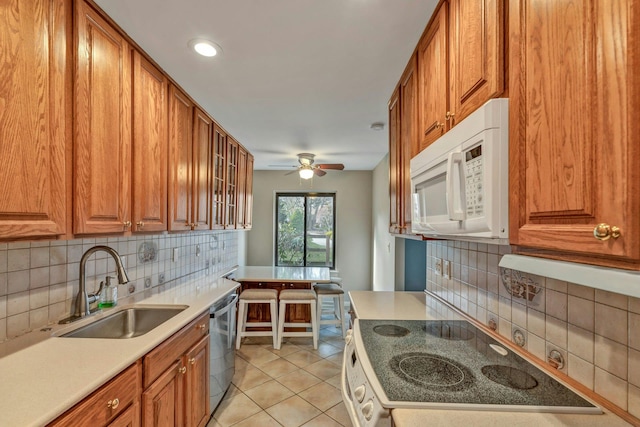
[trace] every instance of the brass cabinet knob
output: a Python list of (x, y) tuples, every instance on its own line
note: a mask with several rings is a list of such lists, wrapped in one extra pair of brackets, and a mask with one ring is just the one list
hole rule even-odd
[(596, 239), (604, 241), (608, 240), (610, 238), (614, 238), (614, 239), (618, 238), (621, 234), (620, 228), (616, 226), (611, 226), (605, 223), (599, 223), (594, 229), (593, 234)]
[(179, 373), (184, 374), (186, 373), (187, 369), (187, 368), (183, 366), (184, 367), (181, 367), (178, 369)]
[(195, 358), (190, 358), (189, 361), (190, 364), (193, 365), (195, 364), (196, 360)]
[(116, 399), (110, 400), (107, 403), (107, 407), (111, 409), (115, 409), (119, 406), (119, 402), (120, 403), (118, 398), (114, 398)]
[(190, 227), (193, 225), (187, 222), (183, 225), (185, 225), (185, 227)]
[(198, 224), (196, 223), (192, 223), (191, 225), (192, 229), (196, 229), (198, 226)]
[(136, 224), (138, 228), (142, 229), (144, 226), (144, 222), (142, 221), (138, 221)]
[(131, 226), (131, 221), (125, 221), (124, 220), (123, 225), (125, 228), (130, 228)]
[(454, 119), (455, 114), (450, 112), (451, 111), (447, 111), (446, 116), (445, 114), (445, 119), (446, 121), (450, 121)]
[(206, 328), (206, 324), (200, 324), (202, 325), (198, 325), (197, 328), (204, 331)]

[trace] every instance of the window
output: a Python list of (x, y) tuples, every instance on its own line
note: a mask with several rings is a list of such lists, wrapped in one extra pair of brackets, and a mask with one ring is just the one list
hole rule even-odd
[(275, 265), (280, 266), (326, 266), (333, 269), (335, 264), (335, 193), (276, 193), (276, 236)]

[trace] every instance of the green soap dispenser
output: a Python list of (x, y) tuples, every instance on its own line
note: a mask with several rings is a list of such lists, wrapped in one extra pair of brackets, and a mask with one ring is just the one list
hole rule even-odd
[(114, 278), (108, 275), (106, 278), (106, 282), (101, 283), (102, 287), (100, 298), (98, 305), (99, 308), (104, 308), (113, 307), (117, 305), (117, 285), (112, 285), (110, 280)]

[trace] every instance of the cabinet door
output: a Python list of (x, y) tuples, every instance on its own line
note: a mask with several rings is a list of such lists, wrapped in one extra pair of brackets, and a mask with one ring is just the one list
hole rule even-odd
[(172, 84), (169, 90), (169, 190), (168, 198), (169, 202), (169, 231), (185, 231), (191, 229), (192, 221), (191, 215), (192, 203), (192, 164), (193, 160), (192, 145), (193, 128), (192, 124), (193, 116), (193, 105), (189, 98)]
[(417, 89), (418, 85), (417, 68), (417, 61), (415, 55), (410, 61), (405, 70), (400, 82), (400, 143), (398, 148), (399, 166), (399, 183), (400, 191), (397, 196), (399, 205), (398, 216), (402, 234), (411, 234), (411, 215), (412, 211), (411, 198), (410, 161), (413, 156), (419, 152), (418, 115)]
[(71, 70), (69, 66), (71, 55), (68, 51), (70, 36), (70, 6), (67, 1), (59, 0), (54, 1), (36, 0), (28, 2), (14, 0), (2, 2), (0, 7), (0, 67), (2, 74), (0, 81), (0, 157), (2, 164), (0, 171), (0, 238), (61, 235), (66, 233), (66, 153), (72, 148), (66, 144), (70, 140), (69, 129), (71, 116), (68, 108)]
[(247, 155), (246, 177), (245, 194), (245, 220), (244, 229), (251, 229), (252, 227), (253, 194), (253, 172), (254, 158), (249, 152)]
[(183, 393), (185, 374), (186, 371), (181, 361), (179, 360), (174, 363), (150, 386), (142, 394), (142, 426), (149, 427), (180, 426), (184, 426), (184, 397)]
[(226, 201), (225, 199), (226, 208), (225, 229), (232, 229), (236, 228), (237, 214), (237, 183), (238, 155), (239, 147), (237, 142), (228, 135), (227, 140), (226, 165)]
[(191, 427), (201, 427), (206, 425), (210, 415), (209, 406), (209, 336), (206, 336), (190, 349), (186, 355), (186, 365), (187, 369), (186, 376), (185, 392), (186, 426)]
[[(568, 3), (526, 1), (510, 3), (511, 63), (510, 139), (510, 241), (519, 246), (518, 251), (588, 263), (638, 269), (640, 265), (640, 214), (640, 170), (637, 166), (640, 126), (637, 115), (640, 92), (637, 72), (640, 47), (636, 41), (639, 25), (635, 2), (612, 1), (602, 2), (589, 1)], [(600, 222), (621, 228), (620, 237), (607, 240), (594, 239), (594, 229)]]
[(504, 11), (503, 0), (450, 0), (450, 48), (451, 111), (453, 116), (451, 125), (459, 122), (490, 99), (499, 96), (504, 90)]
[(212, 182), (211, 175), (212, 169), (211, 165), (213, 145), (212, 141), (213, 133), (213, 122), (209, 116), (200, 109), (195, 108), (193, 121), (194, 125), (194, 130), (193, 151), (194, 155), (193, 164), (193, 228), (200, 230), (209, 230), (211, 218), (211, 192)]
[(390, 220), (389, 229), (390, 233), (395, 233), (399, 232), (399, 217), (400, 189), (401, 181), (400, 177), (401, 169), (399, 152), (400, 144), (400, 115), (399, 90), (397, 87), (388, 103), (389, 117), (389, 184), (390, 206), (389, 216)]
[(246, 192), (247, 156), (247, 152), (244, 148), (240, 146), (238, 150), (237, 188), (237, 224), (236, 228), (243, 229), (245, 228), (246, 214), (245, 203), (246, 205)]
[(225, 161), (226, 155), (226, 146), (227, 134), (218, 126), (214, 124), (214, 148), (212, 165), (213, 173), (213, 194), (211, 212), (212, 217), (211, 224), (213, 229), (220, 229), (224, 228), (225, 222), (225, 190), (226, 192), (225, 181), (226, 165)]
[(146, 232), (151, 231), (167, 231), (167, 203), (168, 135), (167, 128), (168, 120), (167, 81), (164, 75), (136, 50), (133, 57), (133, 179), (132, 183), (133, 203), (133, 223), (134, 231)]
[(420, 147), (420, 152), (446, 132), (446, 113), (449, 109), (448, 58), (448, 2), (443, 2), (434, 17), (425, 35), (420, 41), (418, 47), (419, 81), (420, 123), (421, 140)]

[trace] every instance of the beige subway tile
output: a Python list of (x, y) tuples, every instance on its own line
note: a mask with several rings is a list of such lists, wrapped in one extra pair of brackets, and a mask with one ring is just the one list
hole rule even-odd
[(599, 289), (595, 289), (595, 301), (604, 304), (615, 307), (620, 309), (627, 310), (628, 308), (628, 298), (627, 296)]
[(527, 337), (527, 347), (528, 351), (541, 360), (546, 361), (546, 343), (544, 339), (536, 335), (529, 333)]
[(0, 297), (0, 318), (6, 318), (7, 316), (7, 296), (4, 296)]
[(38, 309), (47, 306), (49, 303), (49, 287), (44, 287), (42, 288), (34, 289), (29, 291), (29, 309), (32, 310)]
[(640, 352), (629, 348), (628, 371), (628, 380), (630, 383), (640, 387)]
[(567, 337), (568, 333), (567, 328), (567, 323), (554, 317), (546, 315), (546, 340), (564, 349), (568, 348), (567, 347)]
[(7, 266), (7, 271), (9, 272), (22, 270), (26, 270), (30, 268), (30, 249), (11, 249), (8, 251)]
[(29, 311), (29, 329), (32, 331), (36, 330), (45, 326), (48, 324), (49, 314), (49, 310), (47, 306), (34, 310)]
[(594, 331), (595, 303), (589, 300), (570, 295), (568, 298), (568, 321), (569, 323), (590, 331)]
[(627, 410), (628, 398), (627, 382), (595, 366), (595, 374), (594, 391), (607, 399), (624, 410)]
[(628, 390), (628, 412), (636, 417), (640, 418), (640, 388), (634, 386), (629, 383)]
[(7, 271), (7, 263), (8, 251), (6, 250), (0, 250), (0, 273), (6, 273)]
[(570, 324), (568, 326), (568, 349), (570, 353), (572, 353), (590, 363), (594, 363), (594, 350), (595, 340), (594, 333)]
[(29, 311), (29, 291), (26, 291), (13, 294), (9, 294), (7, 298), (7, 316), (13, 316), (17, 314), (24, 313)]
[(30, 251), (30, 268), (35, 268), (40, 267), (49, 266), (50, 253), (48, 245), (47, 247), (42, 247), (32, 248)]
[(0, 296), (3, 296), (8, 294), (8, 273), (0, 273)]
[(585, 299), (593, 301), (595, 297), (595, 289), (590, 287), (580, 285), (573, 283), (568, 283), (568, 294), (574, 296)]
[(29, 287), (32, 289), (48, 286), (50, 283), (50, 269), (47, 265), (47, 267), (33, 268), (30, 271)]
[(628, 343), (629, 347), (633, 348), (640, 351), (640, 314), (630, 313), (628, 315), (629, 326), (628, 329)]
[[(566, 321), (567, 319), (567, 294), (554, 290), (547, 288), (546, 293), (546, 314), (552, 316), (561, 320)], [(549, 284), (549, 280), (547, 280), (547, 284)]]
[(499, 334), (508, 339), (509, 340), (511, 340), (512, 336), (512, 323), (506, 319), (500, 317), (499, 320), (498, 330)]
[(12, 294), (16, 293), (23, 292), (29, 289), (29, 276), (30, 278), (29, 270), (23, 270), (21, 271), (9, 272), (7, 275), (7, 293)]
[(16, 337), (25, 333), (29, 331), (29, 315), (28, 311), (19, 314), (7, 317), (6, 322), (6, 328), (7, 338), (10, 339)]
[(511, 321), (512, 317), (511, 308), (511, 300), (510, 298), (506, 298), (501, 296), (500, 298), (499, 296), (499, 313), (500, 317), (505, 319), (506, 320)]
[(594, 348), (595, 358), (595, 365), (600, 368), (616, 376), (625, 380), (627, 379), (628, 371), (627, 367), (628, 359), (628, 348), (621, 344), (598, 335), (596, 335)]
[(633, 297), (629, 297), (628, 300), (628, 310), (633, 313), (640, 314), (640, 298)]
[(5, 318), (0, 318), (0, 343), (6, 340), (7, 338), (7, 319)]
[(499, 255), (490, 253), (487, 257), (487, 271), (490, 273), (497, 274), (499, 273), (499, 269), (498, 265), (499, 261)]
[(527, 309), (525, 305), (517, 303), (514, 299), (512, 302), (512, 322), (522, 328), (526, 330), (527, 328)]
[(593, 390), (594, 386), (594, 365), (590, 363), (571, 353), (569, 353), (568, 366), (568, 374), (569, 376), (588, 388)]
[(607, 305), (599, 303), (595, 303), (595, 330), (596, 334), (626, 345), (628, 342), (628, 320), (627, 311), (623, 310)]
[(568, 285), (566, 281), (559, 280), (550, 278), (546, 278), (546, 288), (555, 291), (567, 294)]
[(545, 318), (544, 313), (534, 310), (529, 308), (527, 312), (527, 329), (532, 333), (538, 336), (544, 337), (546, 334), (545, 330), (546, 330)]

